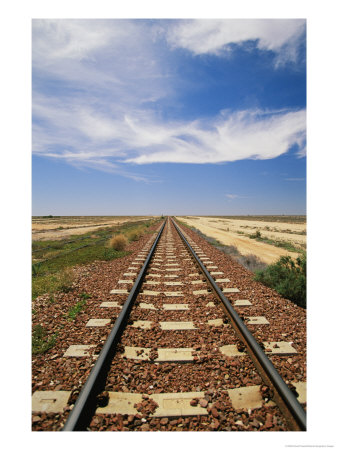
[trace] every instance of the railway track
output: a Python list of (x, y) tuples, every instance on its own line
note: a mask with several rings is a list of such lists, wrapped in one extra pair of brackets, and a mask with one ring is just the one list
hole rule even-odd
[[(88, 326), (102, 325), (115, 310), (120, 311), (112, 329), (97, 358), (93, 354), (94, 346), (73, 343), (62, 358), (84, 359), (91, 354), (95, 363), (86, 382), (81, 390), (35, 391), (33, 395), (33, 414), (43, 412), (68, 416), (63, 431), (85, 430), (306, 430), (305, 412), (300, 403), (304, 403), (304, 381), (294, 382), (292, 364), (298, 364), (301, 356), (292, 343), (285, 340), (285, 333), (277, 337), (279, 326), (274, 327), (270, 317), (255, 315), (256, 308), (250, 300), (241, 298), (241, 292), (230, 275), (224, 272), (188, 232), (184, 232), (170, 218), (161, 227), (157, 236), (149, 240), (144, 250), (140, 251), (116, 285), (110, 292), (111, 300), (97, 305), (100, 312), (105, 311), (107, 319), (92, 318)], [(271, 319), (276, 315), (276, 307), (270, 310)], [(284, 382), (277, 371), (283, 374)]]

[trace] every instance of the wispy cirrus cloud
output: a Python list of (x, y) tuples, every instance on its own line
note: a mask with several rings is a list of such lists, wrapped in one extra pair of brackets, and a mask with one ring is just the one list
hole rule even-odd
[(213, 53), (218, 55), (231, 44), (256, 40), (258, 48), (274, 51), (278, 55), (298, 41), (299, 37), (304, 31), (304, 21), (269, 22), (265, 21), (159, 21), (154, 26), (152, 21), (110, 20), (33, 20), (33, 152), (37, 155), (62, 160), (74, 166), (115, 173), (137, 180), (146, 181), (150, 178), (136, 173), (133, 167), (156, 163), (221, 163), (248, 159), (266, 159), (278, 157), (296, 145), (300, 157), (305, 155), (305, 109), (271, 109), (224, 110), (209, 118), (196, 116), (195, 120), (187, 120), (179, 116), (175, 119), (163, 119), (161, 101), (175, 97), (175, 77), (171, 70), (168, 56), (171, 50), (163, 43), (167, 40), (172, 48), (183, 47), (195, 53)]
[(161, 54), (154, 43), (151, 29), (146, 21), (117, 20), (39, 20), (33, 20), (33, 153), (36, 155), (60, 159), (77, 167), (85, 167), (113, 173), (144, 181), (150, 179), (119, 165), (115, 158), (122, 157), (130, 128), (127, 122), (128, 114), (140, 115), (144, 107), (148, 107), (171, 94), (171, 86), (168, 82), (167, 65)]
[[(98, 112), (89, 106), (81, 103), (69, 105), (49, 101), (47, 105), (43, 97), (33, 105), (36, 122), (33, 135), (34, 153), (41, 155), (62, 158), (68, 161), (85, 161), (111, 159), (117, 164), (133, 163), (138, 165), (156, 163), (193, 163), (197, 164), (230, 162), (245, 159), (268, 159), (277, 157), (286, 152), (295, 145), (303, 152), (305, 143), (305, 111), (266, 111), (254, 110), (235, 112), (224, 112), (215, 118), (207, 120), (164, 122), (154, 115), (146, 111), (138, 111), (112, 116)], [(45, 122), (42, 127), (40, 121)]]
[(117, 100), (113, 108), (123, 108), (127, 104), (135, 106), (144, 102), (154, 101), (170, 94), (169, 86), (166, 82), (166, 64), (154, 42), (151, 30), (146, 22), (142, 21), (120, 20), (52, 19), (54, 20), (36, 19), (33, 23), (33, 44), (32, 48), (33, 76), (34, 87), (42, 88), (46, 80), (62, 83), (62, 90), (58, 90), (57, 94), (62, 95), (71, 93), (67, 89), (76, 89), (71, 95), (98, 96), (98, 100), (102, 100), (100, 95), (108, 95), (107, 100)]
[(304, 37), (305, 31), (306, 21), (302, 19), (222, 19), (215, 20), (200, 19), (194, 20), (183, 20), (169, 28), (167, 35), (168, 40), (172, 46), (186, 49), (197, 55), (203, 54), (228, 55), (232, 52), (232, 44), (244, 46), (250, 41), (254, 41), (258, 49), (263, 50), (272, 51), (276, 54), (275, 63), (276, 66), (282, 65), (289, 61), (293, 62), (297, 61), (299, 47), (301, 41)]
[(236, 112), (224, 112), (211, 120), (173, 123), (164, 128), (159, 124), (134, 121), (133, 128), (135, 132), (142, 135), (142, 146), (135, 149), (137, 155), (129, 158), (125, 161), (140, 164), (159, 162), (199, 163), (218, 163), (235, 161), (243, 159), (267, 159), (274, 158), (288, 151), (292, 146), (296, 145), (303, 151), (305, 144), (305, 111), (273, 111), (248, 110)]
[(239, 198), (247, 198), (249, 197), (239, 195), (237, 194), (225, 194), (225, 195), (229, 200), (233, 200)]

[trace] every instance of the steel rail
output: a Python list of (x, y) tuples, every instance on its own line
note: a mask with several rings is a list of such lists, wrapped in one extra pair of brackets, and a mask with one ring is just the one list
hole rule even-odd
[(138, 294), (149, 264), (154, 252), (167, 220), (166, 219), (161, 227), (143, 266), (113, 327), (85, 384), (82, 389), (62, 431), (86, 431), (91, 419), (95, 412), (96, 406), (96, 395), (103, 389), (112, 358), (113, 358), (119, 341), (129, 317), (131, 309)]
[(243, 322), (227, 298), (218, 286), (202, 262), (194, 251), (176, 223), (171, 219), (182, 240), (198, 264), (213, 290), (222, 302), (240, 338), (244, 343), (256, 362), (256, 367), (263, 376), (263, 379), (269, 383), (273, 389), (278, 404), (292, 428), (296, 430), (306, 430), (306, 413), (292, 392), (281, 377), (272, 363), (263, 351), (258, 343)]

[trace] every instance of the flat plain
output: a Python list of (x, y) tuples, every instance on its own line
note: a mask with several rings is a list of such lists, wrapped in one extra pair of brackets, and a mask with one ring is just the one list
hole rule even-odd
[(53, 240), (57, 240), (65, 238), (72, 235), (78, 235), (89, 232), (133, 221), (143, 221), (151, 219), (154, 216), (34, 216), (32, 219), (32, 241)]
[[(224, 245), (235, 246), (242, 255), (253, 254), (267, 264), (272, 264), (281, 256), (290, 256), (294, 258), (298, 256), (297, 248), (300, 252), (306, 249), (306, 216), (228, 216), (224, 217), (190, 216), (181, 216), (176, 218), (188, 225), (197, 229), (207, 236), (215, 239)], [(290, 251), (277, 245), (289, 245), (293, 247), (295, 251)], [(264, 239), (272, 243), (263, 242)], [(256, 235), (259, 239), (252, 238)]]

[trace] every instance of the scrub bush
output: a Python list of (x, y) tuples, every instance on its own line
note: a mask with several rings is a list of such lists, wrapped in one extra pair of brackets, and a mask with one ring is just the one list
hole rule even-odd
[(114, 250), (121, 251), (125, 249), (127, 245), (128, 241), (126, 237), (122, 234), (121, 234), (112, 238), (109, 242), (108, 246), (113, 248)]
[(254, 279), (276, 290), (279, 294), (300, 306), (306, 308), (306, 255), (305, 252), (302, 256), (298, 257), (295, 262), (290, 256), (282, 256), (276, 263), (269, 266), (264, 270), (256, 272)]

